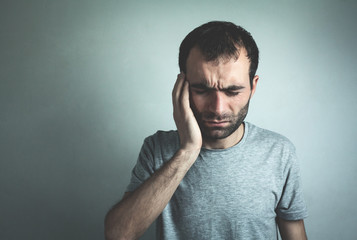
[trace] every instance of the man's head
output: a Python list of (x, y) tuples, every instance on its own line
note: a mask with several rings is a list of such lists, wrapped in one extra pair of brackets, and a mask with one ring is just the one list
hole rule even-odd
[(204, 140), (212, 142), (231, 140), (239, 137), (238, 130), (245, 118), (248, 111), (249, 101), (255, 91), (258, 78), (255, 74), (258, 63), (258, 50), (256, 45), (250, 34), (243, 29), (231, 23), (223, 22), (210, 22), (199, 27), (192, 31), (183, 41), (180, 47), (180, 57), (179, 62), (181, 71), (185, 73), (186, 79), (190, 85), (190, 104), (201, 130)]

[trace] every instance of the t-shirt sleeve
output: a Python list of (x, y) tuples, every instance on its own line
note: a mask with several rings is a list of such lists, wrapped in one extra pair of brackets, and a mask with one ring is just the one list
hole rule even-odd
[(288, 155), (288, 161), (284, 170), (283, 174), (285, 182), (282, 194), (276, 210), (277, 215), (283, 219), (288, 220), (300, 220), (306, 218), (308, 215), (306, 205), (303, 196), (301, 183), (300, 172), (298, 162), (294, 148)]
[(149, 136), (148, 138), (146, 138), (143, 144), (138, 157), (137, 162), (132, 171), (131, 175), (131, 179), (129, 184), (126, 189), (126, 192), (131, 192), (135, 190), (146, 180), (154, 173), (154, 156), (153, 143)]

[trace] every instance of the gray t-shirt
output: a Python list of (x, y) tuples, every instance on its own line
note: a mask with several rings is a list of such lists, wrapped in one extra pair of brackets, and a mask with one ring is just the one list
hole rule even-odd
[[(198, 158), (189, 170), (177, 189), (172, 198), (157, 220), (157, 239), (182, 240), (196, 239), (278, 239), (278, 234), (276, 220), (277, 216), (287, 220), (299, 220), (307, 217), (307, 212), (301, 189), (299, 168), (293, 144), (286, 138), (276, 133), (256, 127), (252, 124), (245, 122), (245, 132), (241, 141), (236, 145), (227, 149), (217, 149), (211, 150), (202, 148)], [(179, 137), (177, 131), (159, 131), (145, 140), (136, 165), (133, 170), (131, 181), (126, 191), (133, 191), (165, 163), (170, 160), (179, 148)]]

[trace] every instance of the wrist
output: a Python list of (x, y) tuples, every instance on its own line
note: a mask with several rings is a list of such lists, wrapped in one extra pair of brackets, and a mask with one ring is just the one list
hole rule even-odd
[(185, 161), (192, 162), (196, 161), (197, 158), (201, 150), (201, 147), (192, 147), (188, 148), (186, 147), (182, 147), (177, 151), (177, 155), (182, 157)]

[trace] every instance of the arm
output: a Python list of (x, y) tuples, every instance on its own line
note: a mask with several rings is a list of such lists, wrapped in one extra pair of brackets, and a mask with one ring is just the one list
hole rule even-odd
[(159, 170), (143, 183), (138, 189), (131, 193), (126, 193), (121, 201), (112, 208), (108, 213), (105, 220), (105, 231), (106, 239), (110, 240), (115, 239), (135, 239), (141, 236), (150, 225), (159, 215), (163, 210), (171, 198), (183, 178), (197, 158), (202, 144), (202, 139), (200, 130), (189, 104), (189, 95), (188, 84), (185, 80), (183, 74), (179, 74), (172, 95), (174, 110), (174, 117), (180, 137), (180, 148), (173, 157)]
[(278, 218), (277, 220), (280, 233), (281, 236), (283, 240), (307, 240), (306, 232), (305, 231), (304, 222), (303, 220), (299, 220), (291, 221), (285, 220), (279, 217)]

